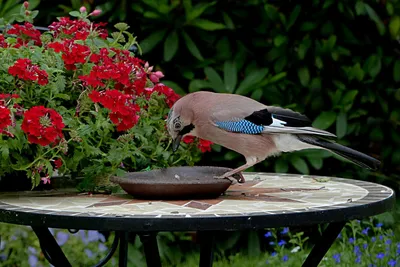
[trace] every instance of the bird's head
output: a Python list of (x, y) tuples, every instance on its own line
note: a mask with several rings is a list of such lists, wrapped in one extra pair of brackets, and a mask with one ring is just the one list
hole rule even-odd
[(173, 140), (173, 144), (172, 147), (174, 152), (179, 148), (180, 142), (182, 138), (186, 135), (191, 133), (195, 129), (195, 125), (193, 123), (193, 113), (189, 105), (187, 105), (188, 98), (184, 97), (179, 99), (170, 110), (166, 121), (167, 123), (167, 128), (169, 133)]

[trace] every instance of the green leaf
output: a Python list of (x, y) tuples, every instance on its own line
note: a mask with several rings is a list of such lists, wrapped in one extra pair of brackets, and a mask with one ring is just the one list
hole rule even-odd
[(205, 80), (200, 80), (196, 79), (198, 80), (192, 80), (189, 85), (189, 92), (195, 92), (201, 90), (199, 89), (207, 88), (211, 88), (210, 82)]
[(289, 165), (288, 167), (288, 162), (285, 160), (281, 158), (280, 158), (275, 162), (274, 169), (275, 173), (287, 173), (288, 171)]
[(385, 31), (385, 26), (374, 9), (371, 8), (367, 3), (363, 2), (365, 10), (372, 21), (373, 20), (376, 24), (378, 29), (381, 35), (383, 35)]
[(269, 77), (268, 83), (273, 83), (278, 81), (282, 79), (287, 76), (287, 73), (286, 72), (283, 72), (279, 73), (275, 75), (270, 78)]
[(264, 11), (265, 9), (268, 18), (273, 21), (277, 20), (279, 18), (279, 14), (277, 10), (277, 8), (270, 4), (265, 4), (264, 7)]
[(8, 146), (7, 146), (3, 144), (3, 145), (0, 146), (1, 155), (3, 159), (8, 159), (9, 157), (9, 150)]
[(214, 68), (210, 67), (206, 67), (204, 70), (204, 72), (210, 83), (212, 87), (216, 92), (221, 92), (219, 93), (226, 92), (225, 87), (223, 82), (220, 76), (215, 70)]
[(120, 31), (125, 31), (129, 29), (130, 27), (128, 24), (121, 22), (114, 25), (114, 27)]
[(341, 104), (344, 105), (352, 104), (353, 103), (356, 96), (357, 96), (358, 92), (357, 90), (349, 90), (351, 91), (347, 91), (341, 100)]
[(193, 20), (197, 18), (209, 7), (215, 4), (217, 2), (213, 1), (215, 2), (205, 3), (201, 3), (191, 8), (188, 12), (186, 20), (189, 21)]
[(224, 80), (226, 92), (227, 91), (231, 93), (233, 92), (236, 86), (237, 82), (237, 72), (236, 63), (233, 61), (229, 60), (224, 63)]
[(303, 158), (296, 156), (292, 156), (290, 161), (293, 166), (298, 171), (303, 174), (309, 174), (309, 170), (308, 166), (306, 162)]
[(80, 17), (81, 15), (82, 14), (78, 11), (72, 11), (68, 13), (70, 14), (69, 15), (73, 16), (74, 17)]
[(318, 170), (320, 170), (321, 169), (323, 165), (323, 161), (322, 158), (307, 158), (312, 167)]
[(279, 35), (275, 37), (274, 40), (274, 44), (276, 47), (280, 47), (283, 44), (287, 42), (288, 38), (285, 36), (283, 35)]
[(232, 20), (226, 12), (221, 13), (223, 14), (224, 21), (226, 25), (227, 28), (230, 29), (235, 29), (235, 28), (234, 24)]
[(393, 77), (395, 82), (400, 82), (400, 60), (396, 60), (394, 64), (393, 71)]
[(309, 84), (310, 79), (310, 75), (309, 71), (307, 67), (303, 67), (298, 70), (298, 76), (300, 80), (301, 85), (305, 87)]
[(224, 29), (227, 27), (223, 24), (214, 22), (204, 19), (197, 19), (189, 23), (191, 25), (204, 30), (211, 31)]
[(324, 111), (315, 119), (312, 125), (313, 127), (324, 130), (328, 129), (335, 121), (337, 116), (335, 112), (331, 111)]
[(381, 58), (376, 55), (370, 55), (364, 65), (364, 70), (369, 73), (369, 75), (373, 78), (378, 75), (381, 69)]
[(190, 36), (183, 31), (182, 30), (182, 35), (185, 41), (185, 43), (188, 49), (192, 55), (196, 58), (201, 61), (205, 60), (204, 59), (201, 54), (198, 48), (191, 38), (190, 37)]
[(236, 91), (236, 94), (240, 94), (244, 95), (248, 93), (252, 90), (252, 87), (263, 80), (268, 73), (270, 71), (266, 68), (261, 68), (263, 69), (260, 69), (250, 72), (240, 84)]
[(347, 114), (343, 112), (342, 112), (337, 115), (336, 124), (336, 134), (339, 139), (345, 136), (347, 131)]
[(178, 49), (178, 35), (176, 31), (172, 31), (168, 36), (164, 44), (164, 59), (165, 61), (169, 61), (173, 58), (176, 53)]
[(140, 41), (140, 46), (142, 50), (143, 54), (144, 54), (151, 51), (157, 44), (161, 42), (161, 41), (164, 37), (167, 31), (168, 30), (165, 29), (157, 31), (154, 32), (141, 42)]
[(296, 6), (293, 10), (289, 17), (289, 20), (287, 25), (287, 29), (289, 29), (293, 26), (297, 19), (301, 11), (301, 5), (296, 5)]
[(399, 34), (400, 26), (400, 18), (399, 16), (396, 16), (392, 17), (389, 24), (389, 28), (392, 38), (397, 38)]

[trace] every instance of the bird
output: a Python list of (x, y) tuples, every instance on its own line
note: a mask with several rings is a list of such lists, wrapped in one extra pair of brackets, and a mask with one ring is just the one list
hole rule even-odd
[(214, 178), (226, 178), (234, 182), (233, 175), (243, 171), (259, 163), (272, 156), (278, 156), (283, 153), (309, 149), (320, 149), (327, 150), (344, 158), (363, 168), (375, 170), (379, 167), (380, 161), (370, 156), (335, 142), (337, 136), (327, 131), (313, 127), (310, 119), (305, 115), (290, 109), (274, 106), (268, 106), (246, 96), (228, 93), (219, 93), (207, 91), (200, 91), (187, 94), (176, 101), (169, 111), (166, 121), (167, 130), (172, 140), (172, 148), (174, 152), (178, 149), (182, 138), (189, 135), (210, 141), (241, 154), (245, 159), (245, 164)]

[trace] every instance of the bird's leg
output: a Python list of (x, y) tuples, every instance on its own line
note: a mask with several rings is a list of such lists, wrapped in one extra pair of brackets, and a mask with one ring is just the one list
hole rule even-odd
[(233, 175), (242, 171), (254, 165), (260, 161), (255, 157), (248, 157), (250, 158), (246, 158), (246, 164), (243, 165), (235, 169), (225, 173), (223, 175), (219, 176), (215, 176), (214, 178), (219, 179), (225, 179), (223, 178), (229, 179), (232, 183), (236, 183), (237, 181), (236, 179), (232, 177)]

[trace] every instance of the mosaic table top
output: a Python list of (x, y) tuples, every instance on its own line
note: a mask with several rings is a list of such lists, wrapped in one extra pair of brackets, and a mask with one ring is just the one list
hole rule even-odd
[[(126, 194), (100, 195), (90, 195), (59, 191), (6, 193), (0, 193), (0, 221), (14, 221), (10, 218), (14, 213), (21, 217), (28, 214), (32, 217), (36, 214), (48, 220), (53, 216), (64, 216), (64, 218), (74, 218), (79, 217), (103, 219), (115, 218), (129, 220), (135, 218), (145, 219), (180, 218), (216, 218), (238, 216), (266, 216), (325, 211), (344, 211), (350, 208), (367, 206), (375, 203), (382, 207), (374, 213), (382, 213), (391, 206), (389, 200), (394, 200), (394, 191), (386, 186), (363, 181), (315, 176), (308, 176), (288, 174), (250, 173), (243, 173), (247, 183), (231, 185), (225, 194), (215, 199), (179, 200), (146, 200), (136, 199)], [(367, 216), (375, 215), (371, 209)]]

